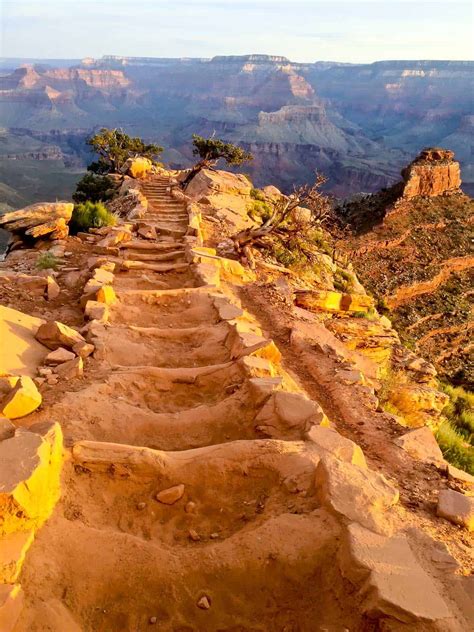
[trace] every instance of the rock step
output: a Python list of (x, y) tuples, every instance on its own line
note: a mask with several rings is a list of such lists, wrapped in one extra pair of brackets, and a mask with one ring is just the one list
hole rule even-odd
[(162, 251), (178, 249), (182, 248), (183, 243), (178, 241), (165, 241), (161, 242), (132, 240), (128, 242), (124, 242), (120, 244), (121, 249), (126, 250), (135, 250), (158, 251)]
[(172, 251), (165, 253), (160, 254), (146, 253), (135, 253), (129, 250), (127, 253), (127, 257), (126, 261), (170, 261), (179, 259), (185, 257), (185, 250)]
[(122, 263), (122, 267), (126, 269), (138, 269), (155, 271), (160, 272), (166, 272), (176, 270), (184, 270), (189, 268), (189, 263), (176, 263), (164, 264), (166, 263), (158, 264), (160, 263), (153, 264), (140, 261), (127, 260)]

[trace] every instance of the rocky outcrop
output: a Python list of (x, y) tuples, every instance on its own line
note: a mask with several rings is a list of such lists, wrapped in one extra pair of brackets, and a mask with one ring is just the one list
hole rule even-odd
[(23, 236), (35, 239), (41, 237), (47, 236), (51, 239), (64, 239), (69, 233), (68, 224), (71, 218), (74, 205), (68, 202), (53, 202), (51, 203), (43, 202), (31, 205), (19, 210), (6, 213), (0, 216), (0, 226), (9, 231)]
[(402, 175), (404, 179), (404, 184), (402, 196), (405, 198), (411, 198), (419, 196), (426, 196), (430, 197), (455, 193), (459, 192), (461, 182), (460, 167), (459, 163), (453, 160), (454, 156), (454, 152), (440, 148), (428, 148), (423, 150), (415, 160), (402, 171)]

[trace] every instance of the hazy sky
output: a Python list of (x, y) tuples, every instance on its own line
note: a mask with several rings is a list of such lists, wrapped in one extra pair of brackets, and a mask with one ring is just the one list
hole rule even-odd
[(296, 61), (336, 60), (356, 62), (365, 62), (383, 59), (472, 59), (472, 3), (453, 0), (422, 1), (412, 0), (374, 0), (362, 2), (358, 0), (285, 0), (49, 0), (0, 0), (1, 41), (0, 56), (9, 57), (68, 58), (97, 57), (107, 54), (138, 56), (181, 56), (204, 57), (229, 54), (263, 53), (284, 55)]

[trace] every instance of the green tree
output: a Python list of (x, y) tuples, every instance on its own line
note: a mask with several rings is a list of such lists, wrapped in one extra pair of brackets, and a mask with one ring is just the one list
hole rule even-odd
[(98, 132), (87, 140), (87, 144), (92, 147), (99, 157), (98, 161), (94, 162), (89, 165), (88, 170), (101, 175), (109, 173), (119, 173), (124, 164), (129, 158), (139, 157), (145, 157), (154, 162), (164, 149), (156, 144), (148, 144), (138, 137), (132, 137), (128, 135), (120, 129), (113, 129), (103, 128)]
[(111, 198), (113, 194), (113, 182), (106, 175), (102, 176), (95, 173), (87, 172), (77, 184), (75, 193), (72, 195), (74, 202), (79, 203), (87, 201), (97, 202), (100, 201), (105, 201)]
[(193, 155), (199, 156), (200, 160), (192, 167), (182, 183), (183, 189), (186, 189), (189, 184), (192, 180), (202, 169), (215, 167), (220, 159), (224, 159), (228, 165), (236, 166), (253, 159), (253, 156), (242, 148), (231, 143), (212, 137), (207, 139), (193, 133)]

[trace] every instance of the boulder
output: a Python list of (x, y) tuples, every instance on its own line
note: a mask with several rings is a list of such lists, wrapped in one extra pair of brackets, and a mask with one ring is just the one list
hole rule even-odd
[(58, 321), (48, 321), (40, 326), (37, 331), (35, 336), (37, 340), (50, 349), (54, 350), (60, 347), (72, 348), (76, 344), (80, 342), (85, 342), (83, 336), (78, 332), (64, 324)]
[(0, 537), (20, 531), (26, 531), (40, 527), (49, 517), (60, 495), (60, 474), (62, 463), (62, 434), (59, 424), (48, 424), (41, 431), (31, 432), (24, 429), (17, 429), (13, 437), (0, 442), (0, 514), (4, 518), (0, 525)]
[(47, 283), (47, 290), (46, 288), (47, 296), (48, 300), (53, 300), (59, 296), (60, 292), (60, 288), (58, 284), (52, 276), (48, 276), (46, 279)]
[(90, 300), (86, 303), (84, 314), (90, 320), (96, 320), (103, 323), (107, 322), (109, 317), (109, 310), (108, 305), (102, 302)]
[(76, 354), (62, 347), (60, 347), (54, 351), (53, 351), (46, 356), (45, 360), (45, 364), (51, 366), (55, 366), (74, 359)]
[(360, 447), (352, 441), (344, 437), (333, 429), (318, 425), (314, 425), (307, 434), (306, 438), (315, 444), (325, 452), (330, 454), (337, 459), (367, 469), (367, 464), (364, 455)]
[(47, 349), (34, 336), (44, 321), (10, 308), (0, 305), (0, 375), (28, 375), (33, 378), (37, 373), (37, 369), (43, 362)]
[(114, 290), (111, 285), (103, 285), (97, 292), (96, 298), (97, 302), (103, 303), (107, 305), (112, 305), (117, 302), (117, 298)]
[[(393, 620), (403, 623), (406, 630), (417, 629), (410, 626), (422, 621), (447, 620), (452, 615), (432, 578), (420, 565), (408, 542), (406, 536), (402, 535), (389, 538), (376, 534), (356, 524), (351, 524), (347, 529), (345, 540), (339, 554), (339, 565), (343, 576), (355, 586), (360, 588), (360, 596), (362, 600), (362, 611), (370, 619), (380, 620), (384, 622)], [(451, 626), (435, 628), (422, 626), (418, 629), (452, 630)], [(402, 629), (383, 626), (379, 629)]]
[[(283, 391), (274, 391), (270, 396), (256, 417), (254, 422), (259, 432), (263, 433), (268, 437), (288, 437), (301, 438), (313, 425), (321, 423), (325, 415), (319, 405), (300, 394)], [(274, 385), (270, 383), (270, 387), (273, 391)]]
[(134, 158), (130, 158), (126, 161), (121, 169), (122, 173), (126, 174), (135, 179), (140, 179), (144, 178), (152, 171), (153, 165), (152, 161), (145, 157), (139, 156)]
[(413, 458), (417, 460), (440, 466), (445, 464), (443, 455), (439, 446), (432, 432), (428, 427), (426, 426), (410, 431), (394, 440), (394, 443), (400, 447), (405, 451)]
[(27, 376), (21, 376), (16, 379), (16, 383), (8, 395), (0, 401), (0, 413), (10, 419), (15, 419), (23, 417), (29, 414), (38, 408), (42, 402), (42, 397), (33, 380)]
[(68, 380), (73, 379), (78, 377), (82, 377), (83, 373), (83, 361), (81, 357), (77, 357), (73, 359), (60, 364), (55, 367), (55, 373), (64, 379)]
[(390, 535), (392, 531), (392, 525), (387, 515), (388, 510), (398, 502), (399, 493), (382, 475), (360, 466), (336, 459), (332, 456), (323, 456), (317, 467), (315, 480), (318, 496), (322, 504), (334, 512), (350, 521), (355, 522), (376, 533)]
[(437, 510), (437, 515), (466, 528), (469, 532), (474, 530), (474, 497), (465, 495), (452, 489), (440, 490), (438, 501)]
[(46, 234), (51, 239), (62, 239), (68, 236), (68, 229), (67, 225), (71, 218), (74, 205), (68, 202), (54, 202), (52, 203), (36, 203), (19, 210), (0, 215), (0, 226), (6, 230), (15, 233), (19, 233), (34, 238), (44, 237)]
[(83, 359), (87, 358), (93, 353), (95, 349), (95, 345), (85, 342), (81, 342), (74, 345), (73, 349), (74, 353)]

